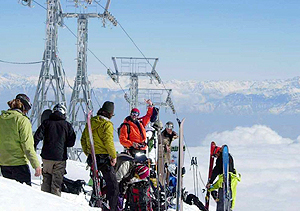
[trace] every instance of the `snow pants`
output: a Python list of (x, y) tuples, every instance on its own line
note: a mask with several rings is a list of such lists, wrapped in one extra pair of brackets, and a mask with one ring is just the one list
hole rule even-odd
[(18, 166), (1, 166), (1, 172), (4, 178), (13, 179), (21, 183), (26, 183), (26, 184), (31, 186), (31, 177), (30, 170), (28, 165), (22, 165)]
[[(97, 163), (97, 167), (101, 172), (105, 181), (106, 185), (106, 190), (107, 190), (106, 194), (106, 198), (109, 202), (110, 211), (114, 211), (117, 210), (118, 197), (119, 191), (118, 183), (116, 178), (116, 174), (114, 169), (110, 164), (108, 155), (102, 155), (98, 154), (96, 155)], [(93, 184), (93, 190), (91, 198), (90, 204), (93, 204), (92, 200), (95, 200), (95, 187)], [(89, 154), (87, 161), (88, 165), (91, 166), (92, 164), (92, 159), (90, 155)], [(107, 208), (103, 207), (103, 210), (108, 210)], [(92, 176), (92, 171), (91, 174)]]
[(61, 188), (63, 181), (63, 177), (65, 173), (66, 165), (66, 161), (54, 161), (50, 160), (42, 159), (43, 163), (43, 168), (42, 172), (43, 178), (43, 182), (41, 186), (41, 190), (45, 192), (51, 193), (58, 196), (61, 196)]

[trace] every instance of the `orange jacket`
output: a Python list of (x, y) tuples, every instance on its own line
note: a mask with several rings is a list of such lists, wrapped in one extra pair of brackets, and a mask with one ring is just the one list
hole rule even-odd
[[(138, 124), (140, 125), (141, 131), (140, 133), (140, 131), (137, 125), (132, 121), (131, 122), (131, 117), (129, 116), (125, 118), (124, 123), (128, 123), (130, 127), (129, 139), (128, 140), (127, 126), (122, 126), (122, 128), (120, 130), (120, 137), (119, 135), (120, 142), (124, 147), (129, 148), (131, 147), (133, 142), (140, 143), (145, 143), (146, 139), (146, 132), (145, 127), (150, 121), (151, 116), (153, 111), (153, 107), (148, 106), (147, 114), (145, 116), (138, 119)], [(147, 148), (147, 146), (144, 146), (146, 147), (140, 148), (143, 150)]]

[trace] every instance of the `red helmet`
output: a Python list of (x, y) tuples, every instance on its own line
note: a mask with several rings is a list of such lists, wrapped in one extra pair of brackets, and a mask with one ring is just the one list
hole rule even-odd
[(147, 166), (143, 165), (138, 165), (135, 170), (135, 174), (137, 175), (139, 179), (144, 179), (149, 176), (150, 172), (149, 168)]
[(216, 154), (220, 152), (222, 148), (217, 146), (215, 146), (213, 150), (213, 156), (214, 156), (218, 155)]
[(132, 113), (137, 114), (138, 117), (140, 114), (140, 112), (138, 108), (133, 108), (131, 111), (131, 115)]

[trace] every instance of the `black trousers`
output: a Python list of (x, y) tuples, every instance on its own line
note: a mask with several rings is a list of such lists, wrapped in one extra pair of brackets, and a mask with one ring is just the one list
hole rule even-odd
[(26, 163), (26, 165), (14, 166), (1, 166), (1, 172), (3, 176), (4, 177), (9, 179), (13, 179), (21, 183), (26, 183), (26, 184), (31, 186), (31, 176), (29, 167)]
[[(116, 177), (116, 175), (114, 169), (110, 164), (109, 158), (108, 155), (96, 155), (97, 162), (97, 166), (98, 170), (100, 170), (102, 174), (106, 184), (106, 191), (107, 189), (106, 195), (106, 199), (109, 201), (110, 211), (114, 211), (117, 210), (117, 206), (119, 190), (118, 183)], [(87, 162), (91, 167), (91, 156), (88, 156)], [(94, 194), (95, 194), (95, 187), (93, 184), (93, 191), (91, 199), (92, 199)], [(103, 210), (106, 210), (105, 206)]]

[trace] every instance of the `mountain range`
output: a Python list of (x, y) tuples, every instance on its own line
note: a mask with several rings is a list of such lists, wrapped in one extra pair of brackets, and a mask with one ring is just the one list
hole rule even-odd
[[(210, 114), (208, 113), (223, 114), (248, 115), (255, 114), (296, 114), (300, 113), (300, 77), (293, 77), (295, 78), (284, 80), (245, 81), (198, 81), (190, 80), (186, 81), (176, 80), (172, 80), (166, 81), (162, 84), (152, 83), (148, 80), (143, 79), (139, 81), (139, 88), (162, 89), (172, 89), (171, 97), (174, 104), (175, 108), (178, 113), (195, 113)], [(107, 99), (120, 100), (122, 107), (128, 105), (124, 99), (124, 94), (123, 90), (128, 94), (129, 82), (129, 78), (120, 81), (120, 85), (115, 83), (107, 76), (103, 75), (90, 75), (89, 78), (93, 92), (96, 94), (92, 98), (93, 104)], [(26, 92), (33, 100), (38, 78), (37, 76), (28, 76), (6, 73), (0, 75), (0, 93), (1, 101), (0, 108), (3, 109), (3, 99), (5, 102), (11, 98), (18, 92)], [(72, 85), (74, 79), (67, 77), (65, 89), (68, 100), (72, 91), (68, 84)], [(158, 92), (155, 97), (160, 98), (155, 101), (165, 101), (166, 97), (166, 93), (162, 92)]]

